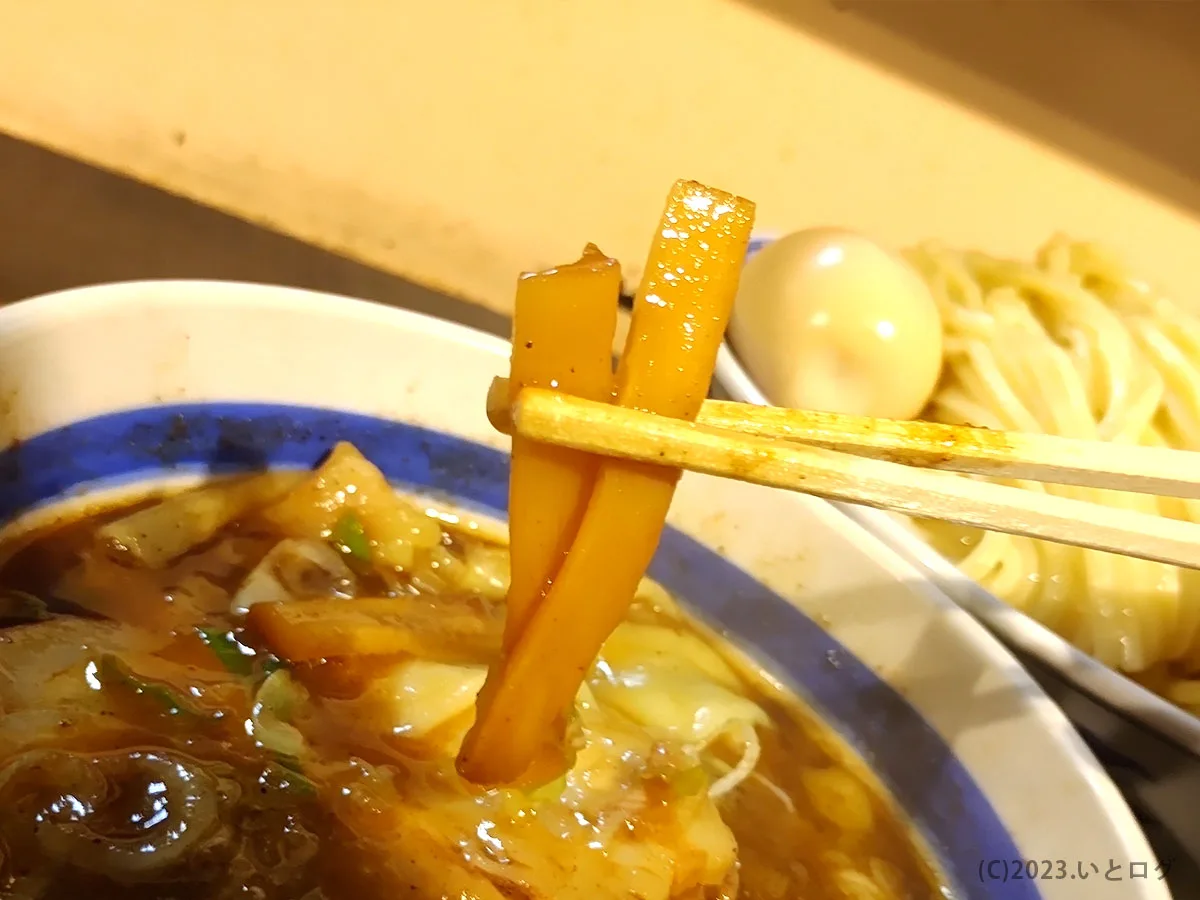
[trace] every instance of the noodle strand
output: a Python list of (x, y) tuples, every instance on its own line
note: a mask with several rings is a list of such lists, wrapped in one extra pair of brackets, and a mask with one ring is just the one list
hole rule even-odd
[[(905, 256), (924, 277), (942, 314), (945, 352), (944, 377), (925, 414), (934, 421), (1124, 443), (1200, 449), (1200, 319), (1184, 311), (1128, 273), (1117, 257), (1095, 246), (1056, 236), (1028, 264), (928, 244), (906, 251)], [(1200, 575), (1157, 563), (996, 533), (974, 534), (923, 521), (919, 527), (971, 577), (1105, 663), (1141, 677), (1169, 697), (1200, 711), (1200, 682), (1190, 677), (1200, 671)], [(1023, 488), (1135, 510), (1200, 521), (1200, 503), (1070, 486), (1017, 482)]]

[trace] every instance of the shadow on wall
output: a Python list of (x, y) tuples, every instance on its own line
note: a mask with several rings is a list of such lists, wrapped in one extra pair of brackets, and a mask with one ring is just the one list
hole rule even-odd
[(273, 283), (369, 299), (451, 319), (508, 338), (509, 320), (498, 314), (164, 192), (0, 134), (0, 304), (56, 290), (104, 282), (169, 278), (199, 278)]
[(1101, 2), (1035, 2), (1016, 0), (742, 0), (749, 5), (1058, 148), (1106, 172), (1156, 194), (1191, 213), (1200, 213), (1200, 106), (1193, 99), (1200, 95), (1200, 4), (1178, 0), (1105, 0)]

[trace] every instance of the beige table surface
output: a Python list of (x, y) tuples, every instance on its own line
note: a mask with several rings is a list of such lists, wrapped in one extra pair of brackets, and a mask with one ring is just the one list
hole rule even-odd
[[(0, 0), (0, 130), (128, 174), (479, 303), (505, 311), (517, 271), (573, 258), (585, 241), (595, 240), (636, 278), (665, 190), (677, 176), (701, 179), (758, 200), (761, 226), (780, 230), (834, 222), (862, 229), (893, 243), (934, 235), (1000, 252), (1027, 253), (1056, 228), (1113, 243), (1180, 295), (1200, 294), (1200, 224), (1179, 207), (1079, 160), (1078, 146), (1098, 147), (1094, 159), (1130, 161), (1132, 152), (1081, 125), (1059, 128), (1073, 152), (1050, 146), (826, 40), (828, 32), (770, 14), (766, 6), (732, 0), (441, 0), (435, 4), (389, 0)], [(796, 0), (811, 22), (841, 25), (819, 0)], [(948, 85), (970, 82), (950, 64), (932, 63)], [(1164, 44), (1139, 51), (1168, 74)], [(1131, 63), (1122, 49), (1110, 74), (1118, 85)], [(1111, 43), (1125, 32), (1110, 23), (1100, 29)], [(1016, 4), (1049, 8), (1089, 4)]]

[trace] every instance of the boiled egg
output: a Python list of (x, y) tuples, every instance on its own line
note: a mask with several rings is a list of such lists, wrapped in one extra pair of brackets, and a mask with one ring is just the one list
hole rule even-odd
[(943, 347), (942, 325), (936, 304), (920, 275), (900, 257), (863, 236), (847, 230), (823, 228), (792, 233), (766, 246), (745, 263), (728, 335), (739, 360), (771, 404), (803, 409), (901, 419), (915, 418), (928, 403), (941, 373)]

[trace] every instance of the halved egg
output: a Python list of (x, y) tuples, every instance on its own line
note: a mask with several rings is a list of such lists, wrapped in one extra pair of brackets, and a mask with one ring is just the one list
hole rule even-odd
[(739, 360), (772, 404), (796, 408), (900, 419), (915, 419), (928, 403), (941, 373), (943, 348), (942, 325), (936, 303), (918, 273), (900, 257), (859, 234), (843, 229), (824, 228), (796, 232), (768, 245), (746, 262), (729, 328), (730, 339)]

